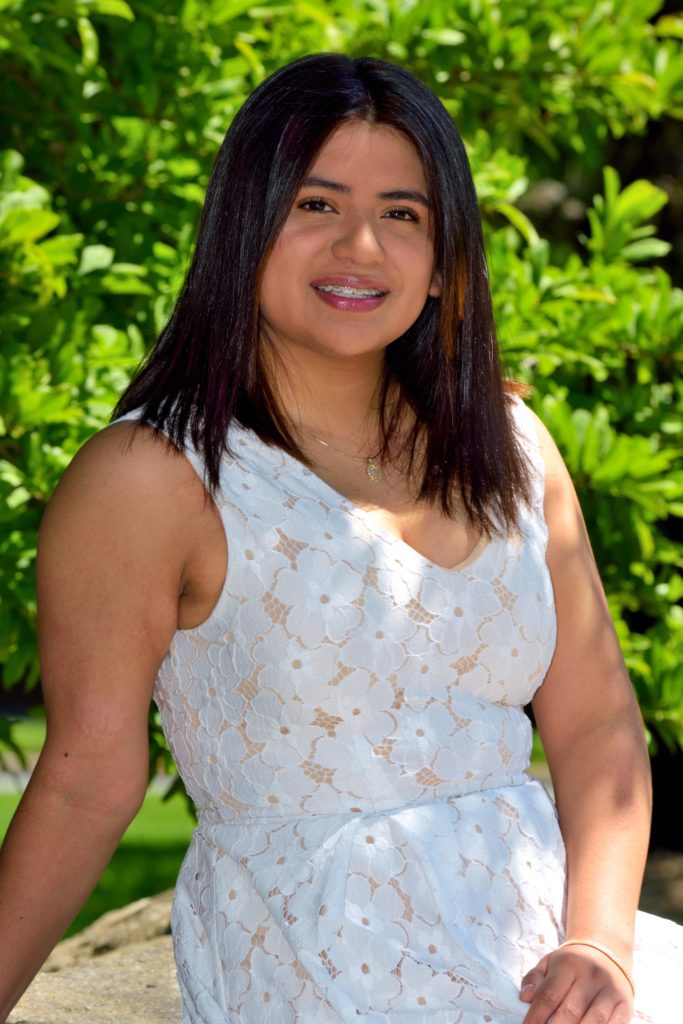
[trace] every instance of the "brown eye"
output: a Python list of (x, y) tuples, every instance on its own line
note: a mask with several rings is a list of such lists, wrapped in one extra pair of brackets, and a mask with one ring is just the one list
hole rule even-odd
[(324, 212), (319, 208), (326, 206), (331, 209), (330, 204), (322, 198), (317, 197), (306, 200), (298, 205), (298, 209), (308, 209), (314, 212)]
[(406, 220), (410, 220), (416, 223), (418, 223), (420, 219), (418, 214), (410, 208), (395, 208), (387, 212), (391, 215), (395, 214), (406, 215), (397, 217), (391, 216), (391, 219)]

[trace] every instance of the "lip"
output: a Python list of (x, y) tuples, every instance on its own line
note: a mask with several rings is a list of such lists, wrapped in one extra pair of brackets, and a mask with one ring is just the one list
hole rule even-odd
[(318, 298), (327, 305), (339, 311), (350, 313), (365, 313), (373, 310), (377, 308), (386, 301), (387, 296), (384, 294), (371, 297), (347, 297), (325, 292), (314, 288), (315, 293)]
[(363, 289), (370, 288), (386, 293), (390, 290), (386, 284), (380, 280), (367, 277), (351, 275), (330, 275), (322, 278), (313, 280), (310, 286), (315, 287), (321, 285), (330, 285)]

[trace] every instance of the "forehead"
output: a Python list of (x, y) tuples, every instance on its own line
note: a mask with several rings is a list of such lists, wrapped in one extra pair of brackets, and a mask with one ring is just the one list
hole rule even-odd
[(372, 124), (362, 121), (353, 121), (341, 124), (327, 140), (311, 165), (309, 172), (325, 172), (343, 181), (342, 171), (367, 181), (368, 177), (390, 177), (398, 184), (406, 185), (410, 184), (424, 186), (425, 178), (422, 163), (416, 147), (405, 135), (390, 126)]

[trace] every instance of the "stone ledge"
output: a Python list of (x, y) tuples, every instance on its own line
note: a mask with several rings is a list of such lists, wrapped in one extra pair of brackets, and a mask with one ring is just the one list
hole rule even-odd
[(82, 932), (58, 945), (8, 1019), (8, 1024), (151, 1024), (173, 1024), (181, 1021), (181, 1002), (177, 984), (170, 932), (170, 910), (172, 893), (166, 892), (105, 915)]
[(170, 920), (173, 891), (168, 890), (154, 896), (141, 899), (121, 908), (106, 913), (78, 934), (59, 943), (45, 963), (42, 971), (55, 972), (79, 965), (89, 960), (133, 944), (137, 944), (171, 934)]
[(177, 984), (170, 938), (162, 937), (127, 946), (123, 949), (102, 955), (76, 967), (70, 967), (56, 973), (43, 971), (36, 978), (9, 1018), (9, 1024), (128, 1024), (170, 1024), (181, 1021), (181, 1002)]

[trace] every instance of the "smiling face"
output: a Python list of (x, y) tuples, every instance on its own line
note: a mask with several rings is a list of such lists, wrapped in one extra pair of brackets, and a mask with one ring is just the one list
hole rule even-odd
[(280, 351), (300, 358), (315, 353), (336, 359), (354, 357), (383, 357), (384, 349), (416, 321), (428, 296), (439, 295), (438, 283), (433, 278), (433, 251), (424, 171), (416, 149), (404, 135), (389, 127), (354, 121), (342, 124), (327, 141), (313, 163), (265, 266), (260, 299), (262, 319), (271, 343)]

